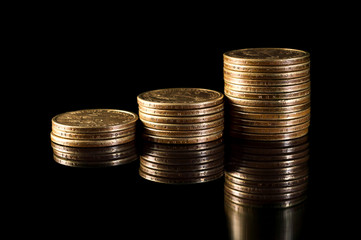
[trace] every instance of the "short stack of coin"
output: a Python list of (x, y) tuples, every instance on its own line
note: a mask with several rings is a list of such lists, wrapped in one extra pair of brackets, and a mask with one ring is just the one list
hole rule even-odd
[(231, 136), (252, 140), (273, 141), (284, 140), (301, 137), (307, 134), (310, 123), (310, 57), (309, 53), (300, 50), (280, 48), (249, 48), (229, 51), (224, 54), (224, 91), (227, 98), (227, 107), (229, 107), (229, 132)]
[(143, 131), (143, 136), (145, 140), (159, 143), (172, 144), (194, 144), (208, 142), (216, 140), (223, 136), (224, 122), (224, 103), (223, 94), (212, 90), (196, 88), (171, 88), (167, 89), (162, 89), (145, 92), (137, 96), (137, 100), (139, 108), (139, 117), (144, 126)]
[(136, 122), (139, 118), (136, 114), (126, 111), (111, 109), (87, 109), (63, 113), (52, 118), (52, 123), (51, 142), (54, 156), (54, 160), (60, 164), (75, 167), (98, 167), (119, 165), (131, 162), (137, 160), (137, 155), (135, 145), (135, 140)]
[(147, 141), (143, 142), (143, 150), (140, 156), (140, 164), (139, 173), (141, 177), (150, 181), (169, 184), (187, 184), (207, 182), (221, 178), (223, 176), (224, 164), (224, 149), (223, 138), (222, 138), (215, 141), (197, 144), (161, 144)]
[(300, 138), (288, 140), (269, 142), (271, 141), (255, 141), (231, 139), (230, 144), (229, 155), (226, 160), (225, 181), (225, 199), (234, 203), (242, 205), (262, 206), (283, 207), (287, 207), (298, 204), (304, 200), (306, 196), (308, 177), (308, 163), (309, 155), (307, 134)]

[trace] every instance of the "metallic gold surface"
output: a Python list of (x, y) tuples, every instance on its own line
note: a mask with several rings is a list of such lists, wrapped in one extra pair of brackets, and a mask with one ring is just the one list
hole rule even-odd
[(273, 175), (262, 175), (250, 174), (242, 172), (234, 171), (227, 171), (227, 173), (233, 177), (245, 180), (247, 184), (250, 181), (263, 183), (268, 182), (275, 182), (277, 186), (278, 182), (284, 182), (292, 180), (303, 179), (307, 174), (308, 176), (308, 170), (307, 168), (302, 171), (293, 174)]
[(151, 135), (157, 136), (174, 137), (195, 137), (206, 136), (208, 135), (217, 133), (224, 130), (224, 126), (222, 125), (221, 125), (217, 127), (200, 130), (179, 131), (175, 130), (177, 131), (163, 130), (153, 129), (145, 127), (143, 132), (146, 134)]
[(60, 145), (53, 142), (51, 142), (51, 147), (56, 150), (60, 152), (74, 154), (93, 154), (91, 155), (104, 154), (115, 153), (129, 150), (130, 149), (135, 148), (135, 141), (132, 141), (127, 143), (108, 147), (85, 148), (83, 146), (82, 148), (76, 147), (72, 147)]
[(255, 86), (236, 84), (230, 83), (226, 81), (224, 81), (224, 88), (227, 89), (234, 91), (244, 92), (255, 93), (286, 93), (291, 92), (298, 91), (310, 88), (310, 81), (299, 84), (286, 86)]
[(203, 164), (215, 161), (223, 161), (224, 157), (224, 153), (223, 151), (212, 155), (201, 156), (183, 157), (185, 158), (177, 157), (179, 158), (172, 157), (174, 158), (168, 157), (162, 157), (143, 154), (141, 157), (142, 158), (149, 162), (170, 165), (185, 165), (187, 164), (192, 165)]
[[(210, 148), (198, 150), (184, 149), (169, 149), (163, 150), (148, 148), (147, 146), (143, 146), (143, 148), (142, 152), (143, 156), (149, 155), (152, 156), (164, 158), (176, 158), (180, 159), (185, 158), (191, 158), (207, 156), (213, 157), (219, 153), (223, 153), (224, 149), (224, 143), (223, 145), (222, 143), (217, 146)], [(153, 143), (157, 145), (159, 144), (155, 143)]]
[(261, 79), (255, 79), (237, 78), (231, 77), (227, 75), (224, 75), (224, 81), (228, 83), (246, 86), (261, 86), (265, 87), (267, 86), (271, 87), (280, 86), (290, 86), (304, 83), (310, 81), (310, 76), (309, 74), (304, 76), (296, 78), (288, 79)]
[(295, 119), (309, 115), (311, 111), (310, 107), (308, 108), (300, 111), (288, 113), (252, 113), (244, 112), (230, 111), (230, 115), (236, 118), (248, 119), (257, 120), (288, 120)]
[(141, 119), (142, 124), (146, 127), (162, 130), (176, 130), (183, 131), (196, 130), (200, 130), (217, 127), (223, 125), (224, 123), (224, 118), (221, 118), (216, 120), (208, 122), (192, 123), (187, 124), (187, 123), (180, 124), (176, 124), (172, 123), (173, 124), (157, 123), (153, 122), (144, 120), (145, 119)]
[(180, 151), (184, 152), (195, 151), (201, 151), (210, 149), (218, 147), (224, 147), (224, 139), (222, 138), (216, 139), (218, 140), (203, 143), (193, 144), (182, 145), (180, 144), (167, 144), (157, 143), (149, 141), (143, 141), (143, 148), (150, 149), (148, 150), (163, 151), (170, 152), (174, 151), (178, 152)]
[(72, 139), (77, 139), (82, 140), (80, 139), (89, 140), (93, 139), (95, 140), (112, 139), (127, 136), (131, 134), (135, 134), (136, 129), (134, 125), (133, 127), (122, 130), (102, 133), (103, 132), (93, 133), (77, 133), (67, 132), (61, 131), (56, 128), (53, 128), (52, 131), (53, 134), (63, 138)]
[(223, 137), (223, 132), (218, 132), (220, 133), (217, 133), (205, 136), (197, 137), (188, 137), (179, 138), (163, 137), (155, 136), (147, 134), (143, 134), (143, 138), (146, 140), (155, 142), (159, 143), (172, 144), (194, 144), (208, 142), (216, 140)]
[(234, 78), (248, 79), (257, 80), (272, 80), (277, 81), (278, 79), (281, 80), (298, 78), (306, 76), (310, 74), (310, 70), (308, 69), (298, 71), (281, 73), (264, 73), (246, 72), (242, 72), (230, 70), (226, 68), (223, 68), (223, 72), (225, 77)]
[(83, 133), (106, 132), (117, 131), (133, 127), (138, 119), (137, 115), (133, 113), (125, 111), (112, 109), (84, 109), (86, 110), (81, 110), (59, 114), (52, 118), (52, 128), (60, 131), (69, 132)]
[(255, 187), (238, 184), (226, 180), (225, 183), (229, 188), (234, 190), (248, 193), (259, 194), (280, 194), (296, 192), (301, 191), (305, 191), (307, 188), (308, 182), (305, 182), (301, 184), (293, 186), (287, 187), (274, 188), (264, 187)]
[(247, 133), (266, 134), (273, 134), (288, 133), (302, 130), (309, 127), (310, 123), (308, 122), (307, 122), (297, 125), (285, 127), (274, 127), (270, 128), (264, 127), (253, 127), (238, 125), (230, 125), (230, 128), (236, 131), (239, 131)]
[(145, 107), (139, 105), (139, 111), (143, 112), (144, 113), (152, 115), (165, 116), (196, 116), (212, 114), (223, 111), (224, 109), (224, 103), (222, 102), (221, 104), (214, 106), (206, 108), (193, 109), (185, 110), (187, 109), (178, 110), (174, 110), (160, 109)]
[(229, 69), (234, 71), (247, 72), (254, 72), (271, 73), (290, 72), (304, 70), (309, 68), (310, 66), (310, 62), (306, 62), (304, 63), (291, 65), (275, 66), (251, 66), (240, 64), (236, 64), (225, 61), (224, 62), (224, 68)]
[(88, 168), (95, 167), (107, 167), (121, 165), (130, 163), (137, 160), (138, 159), (138, 155), (133, 155), (128, 157), (110, 160), (108, 161), (101, 160), (103, 161), (81, 161), (71, 160), (59, 157), (59, 156), (54, 155), (54, 159), (57, 163), (68, 166), (75, 167), (90, 167)]
[(308, 128), (302, 130), (289, 133), (275, 134), (255, 134), (247, 133), (231, 130), (230, 131), (230, 135), (233, 137), (239, 137), (246, 140), (253, 140), (270, 141), (274, 141), (285, 140), (302, 137), (308, 133)]
[(81, 154), (77, 153), (78, 154), (71, 153), (67, 153), (59, 151), (55, 149), (53, 149), (53, 153), (57, 156), (68, 160), (87, 161), (104, 161), (122, 158), (137, 154), (136, 150), (137, 149), (134, 148), (119, 152), (114, 153), (102, 154), (84, 154), (86, 153)]
[(230, 116), (229, 123), (232, 124), (237, 124), (242, 126), (261, 127), (280, 127), (293, 126), (301, 124), (310, 121), (310, 114), (301, 117), (293, 119), (283, 120), (258, 120), (248, 119), (238, 118)]
[(228, 102), (234, 104), (247, 106), (262, 107), (277, 107), (290, 106), (302, 104), (308, 102), (310, 102), (310, 95), (303, 96), (298, 98), (288, 99), (267, 100), (263, 100), (247, 99), (233, 97), (229, 95), (225, 94), (227, 96)]
[(240, 49), (228, 51), (223, 54), (224, 62), (243, 65), (257, 66), (288, 65), (298, 64), (302, 63), (309, 62), (310, 58), (310, 54), (307, 52), (301, 50), (285, 48), (248, 48), (244, 49)]
[(219, 167), (216, 167), (211, 169), (196, 171), (175, 172), (167, 171), (154, 170), (145, 166), (144, 166), (141, 161), (140, 167), (139, 169), (143, 172), (150, 175), (159, 177), (170, 178), (194, 178), (211, 176), (217, 174), (221, 172), (223, 172), (223, 165)]
[(234, 112), (232, 111), (238, 112), (257, 113), (289, 113), (296, 112), (307, 109), (311, 106), (310, 102), (306, 102), (298, 105), (279, 107), (260, 107), (246, 106), (229, 103), (228, 104), (229, 112)]
[(166, 89), (161, 89), (145, 92), (137, 96), (137, 100), (139, 105), (144, 107), (160, 109), (196, 109), (209, 107), (221, 104), (223, 101), (223, 94), (219, 92), (212, 90), (196, 88), (170, 88)]
[(224, 117), (224, 111), (213, 114), (200, 116), (188, 117), (168, 117), (151, 115), (140, 112), (139, 111), (139, 116), (141, 121), (145, 120), (145, 121), (158, 123), (175, 124), (181, 124), (186, 123), (184, 124), (198, 123), (209, 122), (213, 121), (218, 120)]
[(282, 93), (254, 93), (244, 92), (234, 91), (227, 88), (225, 88), (224, 91), (226, 95), (231, 97), (238, 98), (246, 99), (261, 100), (282, 100), (298, 98), (305, 97), (303, 96), (308, 96), (311, 92), (310, 88), (292, 92)]
[(176, 172), (182, 172), (197, 171), (211, 169), (217, 167), (223, 166), (223, 159), (220, 159), (201, 164), (189, 164), (179, 165), (181, 164), (176, 165), (164, 164), (151, 162), (146, 160), (145, 158), (140, 157), (140, 163), (144, 166), (151, 169), (163, 171)]

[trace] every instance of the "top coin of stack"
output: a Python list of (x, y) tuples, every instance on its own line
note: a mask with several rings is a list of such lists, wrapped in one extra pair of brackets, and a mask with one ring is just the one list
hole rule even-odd
[(224, 53), (224, 91), (228, 101), (229, 111), (230, 134), (235, 137), (251, 140), (264, 140), (268, 141), (293, 139), (303, 136), (307, 134), (310, 121), (310, 57), (309, 53), (300, 50), (281, 48), (250, 48), (244, 49), (234, 50)]
[(54, 160), (63, 165), (87, 167), (96, 166), (106, 166), (117, 165), (132, 161), (136, 159), (135, 154), (135, 145), (130, 143), (135, 141), (136, 122), (138, 118), (136, 114), (126, 111), (111, 109), (86, 109), (59, 114), (52, 118), (52, 127), (51, 138), (54, 155)]
[(196, 88), (169, 88), (149, 91), (138, 95), (137, 99), (139, 107), (139, 116), (144, 126), (143, 137), (147, 140), (159, 143), (172, 144), (194, 144), (212, 141), (221, 138), (223, 134), (224, 122), (224, 111), (223, 94), (212, 90)]

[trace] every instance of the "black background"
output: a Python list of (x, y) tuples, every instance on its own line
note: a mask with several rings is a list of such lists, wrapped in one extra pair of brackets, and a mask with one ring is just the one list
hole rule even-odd
[[(347, 31), (336, 27), (335, 20), (323, 15), (318, 16), (312, 11), (270, 14), (260, 19), (258, 14), (252, 17), (234, 9), (220, 10), (197, 9), (186, 11), (169, 10), (150, 12), (144, 5), (142, 10), (135, 8), (124, 8), (115, 13), (77, 8), (73, 11), (49, 11), (32, 16), (34, 21), (22, 23), (28, 31), (24, 32), (24, 62), (29, 64), (22, 70), (28, 78), (21, 86), (26, 93), (24, 103), (34, 121), (27, 131), (27, 144), (30, 148), (17, 173), (24, 179), (15, 191), (19, 194), (17, 207), (22, 224), (33, 223), (37, 227), (30, 227), (26, 231), (51, 238), (55, 236), (95, 236), (101, 239), (108, 239), (112, 236), (127, 239), (139, 239), (144, 237), (198, 239), (227, 239), (227, 229), (223, 206), (223, 179), (208, 183), (188, 186), (171, 186), (149, 182), (141, 179), (137, 172), (138, 162), (123, 166), (100, 169), (81, 169), (62, 166), (53, 161), (50, 143), (51, 117), (63, 112), (88, 108), (113, 108), (137, 112), (136, 96), (142, 92), (154, 89), (176, 87), (198, 87), (223, 91), (222, 53), (229, 50), (253, 47), (283, 47), (305, 50), (311, 53), (311, 102), (312, 116), (309, 136), (311, 145), (310, 172), (310, 184), (301, 236), (297, 239), (314, 239), (348, 234), (352, 224), (344, 215), (354, 199), (349, 189), (353, 180), (342, 182), (348, 176), (349, 167), (339, 163), (346, 160), (341, 145), (341, 138), (335, 135), (335, 129), (341, 122), (336, 119), (335, 108), (342, 110), (336, 98), (329, 96), (335, 93), (334, 84), (342, 76), (335, 65), (336, 52), (330, 51), (330, 46), (336, 43), (335, 37), (341, 35), (346, 36)], [(309, 17), (293, 17), (302, 13)], [(337, 86), (339, 94), (343, 86)]]

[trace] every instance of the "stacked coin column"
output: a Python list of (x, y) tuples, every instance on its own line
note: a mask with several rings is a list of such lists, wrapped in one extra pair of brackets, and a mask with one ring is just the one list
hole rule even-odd
[[(195, 88), (173, 88), (169, 89), (162, 89), (150, 91), (140, 94), (137, 98), (139, 109), (139, 115), (140, 119), (143, 124), (143, 137), (145, 141), (152, 142), (151, 149), (146, 148), (140, 159), (140, 165), (139, 174), (144, 178), (153, 181), (167, 183), (194, 183), (208, 181), (221, 177), (223, 174), (223, 155), (218, 158), (208, 157), (208, 153), (216, 153), (211, 149), (206, 146), (213, 146), (212, 142), (221, 140), (223, 135), (224, 123), (224, 111), (223, 94), (212, 90)], [(207, 151), (198, 151), (203, 148)], [(158, 148), (165, 150), (157, 151)]]
[(136, 151), (135, 140), (136, 122), (139, 118), (136, 114), (126, 111), (111, 109), (88, 109), (63, 113), (52, 118), (51, 145), (53, 149), (54, 159), (57, 163), (68, 166), (77, 167), (100, 167), (120, 165), (132, 162), (138, 159)]
[(303, 51), (293, 49), (273, 48), (253, 48), (247, 49), (234, 50), (224, 53), (224, 91), (226, 96), (229, 109), (229, 132), (231, 136), (249, 140), (255, 140), (274, 141), (291, 139), (301, 137), (307, 134), (310, 121), (310, 57), (308, 53)]

